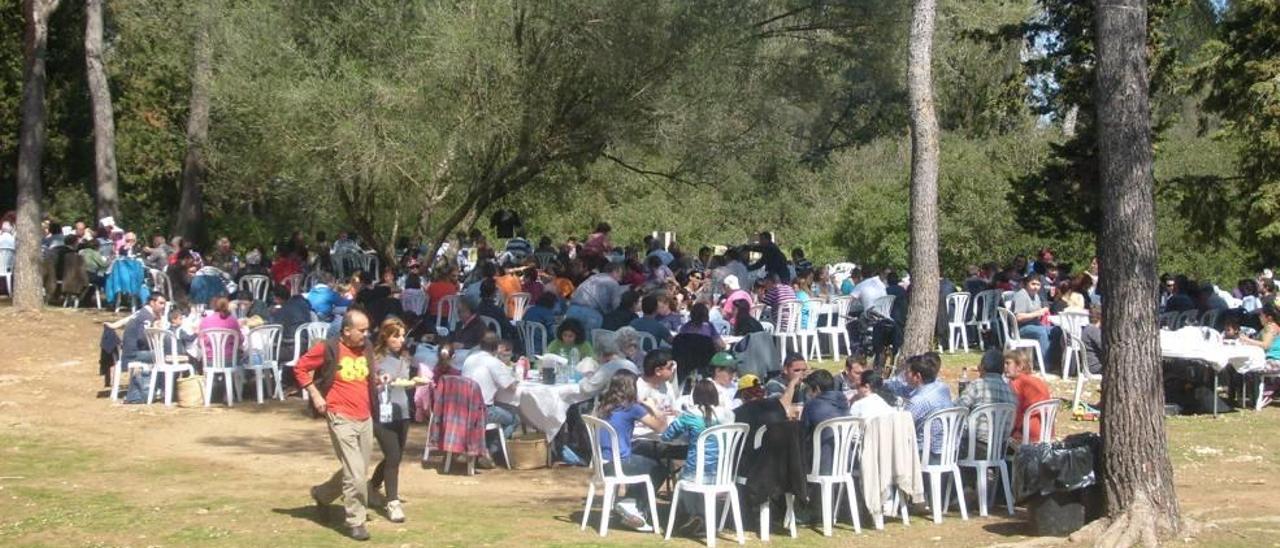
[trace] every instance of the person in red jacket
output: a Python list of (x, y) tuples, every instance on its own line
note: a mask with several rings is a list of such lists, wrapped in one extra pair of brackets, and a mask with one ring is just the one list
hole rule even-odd
[(315, 413), (326, 417), (330, 438), (341, 467), (327, 482), (311, 488), (311, 495), (322, 512), (330, 503), (342, 495), (349, 537), (358, 540), (367, 540), (369, 535), (365, 527), (368, 497), (367, 469), (372, 450), (373, 432), (371, 417), (372, 385), (370, 378), (371, 354), (367, 339), (369, 320), (360, 310), (350, 310), (343, 316), (339, 340), (321, 341), (300, 357), (295, 368), (295, 375), (299, 385), (308, 392)]

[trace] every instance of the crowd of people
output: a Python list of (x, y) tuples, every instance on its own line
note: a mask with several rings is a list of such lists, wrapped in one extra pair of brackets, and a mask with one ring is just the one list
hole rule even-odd
[[(1017, 405), (1016, 421), (1033, 404), (1051, 398), (1048, 384), (1035, 374), (1028, 352), (992, 350), (982, 356), (981, 375), (955, 396), (940, 378), (941, 360), (936, 353), (905, 357), (892, 373), (867, 360), (899, 346), (910, 278), (892, 269), (812, 264), (799, 248), (785, 254), (767, 231), (741, 246), (703, 247), (688, 255), (676, 243), (648, 237), (637, 246), (616, 246), (605, 222), (580, 241), (572, 236), (558, 246), (545, 236), (535, 245), (518, 229), (499, 249), (478, 231), (458, 235), (429, 257), (426, 246), (402, 245), (391, 264), (341, 265), (339, 257), (369, 256), (355, 237), (343, 232), (331, 243), (322, 232), (309, 245), (298, 232), (270, 251), (255, 246), (241, 256), (224, 236), (202, 254), (180, 238), (152, 237), (148, 246), (107, 218), (96, 227), (47, 225), (43, 252), (56, 280), (82, 265), (92, 285), (101, 287), (114, 260), (130, 257), (163, 274), (166, 287), (154, 287), (136, 313), (113, 326), (123, 328), (119, 350), (122, 361), (150, 362), (154, 356), (143, 331), (149, 327), (169, 327), (182, 345), (206, 345), (193, 361), (216, 352), (201, 335), (211, 329), (237, 330), (247, 322), (278, 324), (284, 336), (280, 356), (300, 355), (285, 383), (290, 394), (306, 393), (312, 408), (326, 420), (341, 469), (310, 493), (319, 505), (343, 498), (350, 536), (366, 539), (365, 516), (370, 503), (384, 508), (393, 522), (405, 520), (398, 492), (398, 469), (415, 411), (411, 384), (454, 375), (476, 383), (486, 408), (486, 422), (501, 426), (489, 434), (490, 455), (497, 455), (497, 437), (509, 437), (521, 422), (519, 412), (494, 396), (528, 380), (516, 363), (525, 354), (545, 353), (575, 364), (589, 358), (597, 365), (577, 378), (584, 398), (556, 439), (555, 458), (569, 464), (585, 464), (590, 458), (581, 415), (593, 415), (611, 424), (619, 437), (600, 440), (603, 460), (620, 462), (625, 473), (647, 475), (661, 485), (673, 460), (684, 460), (683, 478), (716, 463), (716, 450), (697, 457), (691, 444), (706, 427), (738, 421), (752, 428), (793, 422), (808, 437), (824, 419), (847, 416), (871, 419), (902, 408), (911, 414), (921, 444), (926, 416), (940, 409), (1006, 402)], [(1100, 373), (1100, 305), (1097, 259), (1078, 274), (1042, 249), (1033, 262), (1017, 257), (1008, 266), (976, 265), (959, 285), (943, 279), (941, 293), (999, 291), (1005, 295), (1022, 337), (1037, 341), (1042, 355), (1055, 365), (1061, 354), (1060, 336), (1046, 318), (1063, 311), (1090, 312), (1092, 321), (1082, 334), (1090, 350), (1089, 372)], [(812, 368), (803, 355), (791, 353), (769, 367), (744, 369), (743, 348), (730, 343), (763, 332), (786, 303), (800, 303), (801, 323), (821, 322), (814, 304), (848, 296), (852, 354), (837, 373)], [(1256, 330), (1257, 342), (1280, 356), (1280, 314), (1273, 314), (1274, 286), (1269, 278), (1241, 281), (1235, 294), (1171, 277), (1159, 304), (1166, 310), (1234, 310), (1224, 321)], [(630, 527), (647, 530), (645, 489), (634, 489), (611, 509)], [(331, 323), (327, 340), (295, 351), (293, 335), (298, 326), (318, 320)], [(266, 303), (236, 282), (249, 275), (267, 276), (271, 284)], [(419, 344), (435, 348), (433, 373), (424, 381), (414, 366)], [(520, 323), (539, 323), (553, 336), (543, 349), (524, 339)], [(365, 475), (375, 439), (386, 457), (368, 481)], [(141, 403), (145, 377), (135, 377), (125, 401)], [(868, 315), (884, 296), (896, 297), (884, 316)], [(697, 532), (703, 526), (691, 511), (681, 526)], [(939, 311), (939, 340), (945, 337), (947, 310)], [(12, 240), (8, 223), (0, 231), (0, 248)], [(592, 341), (597, 329), (612, 331), (612, 337)], [(823, 458), (829, 459), (830, 442), (823, 438)], [(517, 294), (529, 297), (527, 308), (516, 302)]]

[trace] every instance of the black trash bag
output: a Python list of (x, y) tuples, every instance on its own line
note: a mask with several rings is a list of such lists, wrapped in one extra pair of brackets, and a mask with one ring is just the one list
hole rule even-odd
[(1037, 444), (1025, 444), (1020, 447), (1015, 458), (1013, 474), (1017, 498), (1020, 502), (1032, 496), (1080, 490), (1095, 484), (1099, 477), (1097, 466), (1100, 461), (1101, 439), (1098, 434), (1089, 432), (1073, 435), (1057, 442)]

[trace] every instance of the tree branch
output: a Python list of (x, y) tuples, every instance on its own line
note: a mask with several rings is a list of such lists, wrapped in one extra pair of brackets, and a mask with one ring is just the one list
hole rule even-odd
[(601, 156), (628, 170), (641, 175), (658, 177), (666, 179), (693, 187), (705, 186), (706, 184), (702, 182), (694, 181), (681, 177), (677, 174), (650, 170), (633, 165), (617, 157), (607, 153), (601, 153)]

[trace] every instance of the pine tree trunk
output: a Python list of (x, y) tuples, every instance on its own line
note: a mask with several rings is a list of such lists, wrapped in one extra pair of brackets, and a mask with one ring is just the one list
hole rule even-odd
[(1146, 54), (1146, 0), (1101, 0), (1094, 17), (1098, 65), (1095, 93), (1102, 189), (1101, 274), (1107, 292), (1104, 310), (1104, 375), (1102, 431), (1105, 457), (1104, 481), (1110, 524), (1099, 543), (1104, 546), (1157, 545), (1158, 537), (1179, 531), (1181, 523), (1164, 427), (1162, 373), (1156, 313), (1157, 277), (1157, 252), (1155, 238), (1153, 156)]
[(936, 0), (916, 0), (913, 10), (909, 42), (908, 87), (912, 141), (912, 158), (910, 188), (911, 284), (902, 355), (909, 356), (929, 351), (932, 345), (938, 307), (940, 275), (938, 252), (938, 209), (939, 127), (935, 110), (931, 76), (932, 49), (936, 12)]
[(86, 0), (85, 56), (88, 85), (91, 100), (94, 129), (94, 171), (98, 218), (118, 215), (118, 202), (117, 170), (114, 146), (115, 133), (111, 92), (103, 59), (103, 0)]
[(186, 132), (186, 152), (184, 160), (181, 184), (181, 195), (176, 230), (183, 238), (198, 246), (206, 244), (203, 203), (203, 186), (207, 177), (206, 152), (208, 137), (210, 99), (210, 85), (212, 66), (212, 45), (210, 41), (210, 7), (202, 5), (199, 9), (195, 39), (188, 118)]
[(22, 7), (24, 22), (24, 79), (21, 109), (21, 122), (17, 178), (16, 254), (14, 268), (14, 284), (10, 289), (15, 307), (22, 311), (37, 311), (42, 307), (41, 246), (41, 211), (42, 193), (41, 166), (46, 139), (45, 125), (46, 117), (45, 99), (46, 81), (45, 59), (48, 34), (48, 20), (59, 4), (59, 0), (24, 0)]

